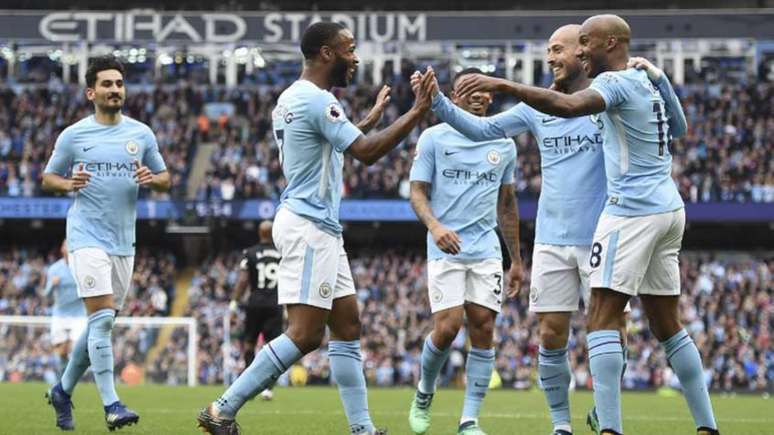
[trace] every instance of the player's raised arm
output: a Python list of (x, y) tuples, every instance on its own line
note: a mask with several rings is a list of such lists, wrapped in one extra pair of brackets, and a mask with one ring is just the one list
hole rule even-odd
[(629, 67), (645, 70), (650, 81), (656, 86), (665, 102), (665, 111), (667, 115), (670, 132), (673, 138), (682, 137), (687, 131), (687, 121), (681, 104), (669, 80), (663, 72), (646, 59), (641, 57), (631, 57), (627, 65)]
[(551, 115), (567, 118), (593, 114), (603, 112), (606, 108), (605, 101), (599, 93), (590, 89), (586, 89), (572, 94), (564, 94), (553, 90), (520, 84), (503, 79), (491, 77), (479, 74), (471, 74), (460, 79), (457, 87), (460, 94), (464, 96), (477, 91), (501, 92), (510, 94), (539, 111)]
[(365, 134), (366, 134), (379, 122), (383, 115), (385, 109), (391, 100), (390, 95), (391, 88), (384, 84), (377, 95), (376, 102), (364, 119), (355, 125)]
[(435, 77), (434, 72), (429, 68), (423, 76), (421, 84), (415, 97), (414, 104), (409, 111), (400, 117), (388, 127), (370, 136), (361, 135), (347, 149), (350, 154), (360, 161), (369, 165), (373, 164), (390, 151), (406, 137), (426, 114), (431, 104), (431, 87)]

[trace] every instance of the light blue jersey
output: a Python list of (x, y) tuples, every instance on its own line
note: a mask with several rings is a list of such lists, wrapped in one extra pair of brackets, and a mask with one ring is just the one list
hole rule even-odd
[(93, 115), (81, 120), (66, 129), (59, 135), (52, 155), (44, 172), (66, 176), (83, 164), (85, 171), (91, 173), (89, 185), (75, 194), (75, 199), (67, 214), (67, 245), (70, 252), (87, 247), (100, 248), (110, 255), (125, 256), (135, 255), (135, 239), (136, 205), (139, 185), (134, 178), (135, 170), (134, 161), (138, 160), (155, 174), (166, 170), (155, 136), (148, 126), (124, 115), (117, 125), (103, 125), (98, 123)]
[[(77, 293), (77, 286), (67, 264), (63, 258), (54, 263), (48, 268), (47, 273), (46, 285), (44, 292), (46, 296), (53, 293), (54, 303), (52, 311), (52, 316), (57, 317), (86, 317), (86, 310), (84, 305)], [(55, 278), (58, 278), (58, 284), (54, 284)]]
[(457, 233), (462, 240), (461, 253), (457, 255), (443, 253), (435, 244), (429, 231), (427, 236), (428, 260), (446, 258), (476, 260), (502, 257), (499, 240), (495, 230), (497, 223), (497, 205), (501, 184), (514, 184), (514, 174), (516, 163), (516, 150), (514, 142), (509, 139), (500, 139), (478, 142), (473, 142), (447, 124), (440, 124), (425, 130), (417, 142), (417, 152), (410, 174), (410, 180), (431, 183), (430, 201), (433, 214), (443, 225)]
[(536, 138), (541, 156), (542, 185), (537, 209), (535, 243), (555, 245), (591, 245), (594, 231), (606, 199), (606, 184), (602, 146), (602, 135), (596, 123), (588, 116), (566, 119), (544, 114), (522, 103), (492, 117), (477, 117), (459, 108), (440, 93), (433, 100), (433, 111), (441, 119), (472, 140), (479, 141), (510, 137), (529, 131)]
[(272, 114), (272, 122), (275, 139), (279, 149), (282, 168), (288, 183), (280, 198), (280, 207), (286, 207), (292, 212), (313, 222), (322, 230), (334, 235), (339, 235), (343, 231), (339, 219), (339, 212), (343, 182), (342, 177), (343, 153), (363, 133), (349, 121), (337, 99), (329, 92), (306, 80), (298, 80), (282, 93)]
[(683, 208), (684, 204), (671, 177), (672, 159), (668, 146), (673, 134), (682, 133), (672, 131), (680, 117), (684, 118), (679, 102), (676, 107), (673, 92), (665, 98), (661, 94), (671, 92), (671, 85), (661, 91), (648, 78), (646, 72), (634, 69), (604, 72), (595, 78), (590, 87), (601, 95), (605, 101), (606, 109), (599, 117), (604, 138), (605, 165), (608, 184), (608, 200), (604, 212), (618, 216), (640, 216), (668, 212)]

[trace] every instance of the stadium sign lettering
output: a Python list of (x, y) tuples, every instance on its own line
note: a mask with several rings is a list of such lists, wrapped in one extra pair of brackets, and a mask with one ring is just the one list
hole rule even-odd
[(308, 25), (320, 21), (330, 21), (342, 23), (352, 30), (357, 40), (378, 42), (395, 41), (427, 41), (427, 18), (425, 14), (385, 13), (275, 13), (242, 15), (229, 13), (163, 13), (150, 10), (133, 10), (125, 12), (53, 12), (42, 15), (38, 22), (38, 32), (43, 39), (56, 42), (101, 41), (184, 41), (198, 43), (233, 43), (247, 40), (269, 42), (299, 42), (302, 32)]
[(46, 40), (62, 42), (75, 41), (96, 41), (102, 39), (122, 41), (146, 40), (150, 39), (160, 42), (170, 39), (178, 40), (182, 39), (194, 42), (236, 42), (242, 40), (246, 33), (247, 27), (245, 20), (237, 14), (219, 13), (204, 13), (194, 16), (185, 16), (178, 13), (171, 17), (152, 11), (130, 11), (128, 12), (56, 12), (45, 15), (39, 22), (39, 32)]

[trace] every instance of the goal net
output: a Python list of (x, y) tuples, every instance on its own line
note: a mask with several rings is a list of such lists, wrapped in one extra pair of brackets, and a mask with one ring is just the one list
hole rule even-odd
[[(197, 382), (196, 362), (198, 338), (195, 319), (191, 317), (117, 317), (113, 332), (113, 342), (116, 382), (128, 384), (150, 383), (195, 386)], [(62, 367), (51, 340), (51, 316), (9, 316), (0, 316), (0, 381), (13, 382), (38, 381), (55, 382)]]

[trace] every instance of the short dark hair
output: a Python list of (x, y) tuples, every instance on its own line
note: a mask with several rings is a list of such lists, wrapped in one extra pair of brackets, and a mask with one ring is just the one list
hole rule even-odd
[(330, 45), (338, 35), (340, 31), (346, 29), (345, 25), (335, 22), (317, 22), (308, 27), (303, 34), (301, 42), (301, 50), (305, 59), (309, 60), (316, 56), (324, 45)]
[(85, 74), (86, 84), (88, 88), (94, 88), (96, 84), (98, 72), (112, 69), (117, 70), (124, 76), (125, 70), (124, 66), (114, 55), (105, 55), (94, 58), (90, 63)]
[(484, 74), (484, 72), (478, 68), (476, 67), (469, 67), (462, 70), (455, 75), (452, 82), (452, 88), (454, 88), (454, 86), (458, 80), (462, 77), (466, 75), (473, 74)]

